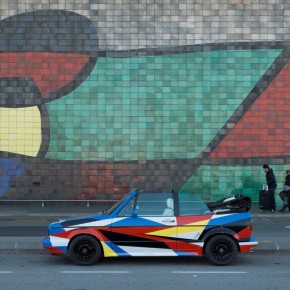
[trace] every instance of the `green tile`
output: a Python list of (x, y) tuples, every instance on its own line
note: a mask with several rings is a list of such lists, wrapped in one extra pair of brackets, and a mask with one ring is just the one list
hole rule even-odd
[[(47, 104), (48, 112), (50, 119), (50, 134), (51, 138), (47, 158), (60, 159), (74, 159), (74, 151), (76, 159), (91, 160), (138, 160), (160, 158), (164, 159), (177, 158), (192, 158), (199, 155), (223, 126), (280, 52), (276, 50), (244, 50), (236, 51), (215, 51), (199, 53), (129, 58), (100, 58), (91, 74), (77, 89), (66, 96)], [(153, 148), (145, 147), (141, 149), (136, 143), (121, 143), (121, 149), (115, 149), (114, 145), (119, 139), (118, 132), (114, 132), (113, 128), (125, 130), (126, 138), (133, 140), (147, 140), (150, 144), (157, 141), (161, 144), (155, 149), (157, 153), (152, 152)], [(55, 148), (67, 138), (86, 141), (86, 145), (97, 151), (92, 154), (86, 150), (80, 150), (67, 144), (64, 150), (58, 152)], [(107, 142), (100, 143), (99, 135)], [(128, 150), (133, 154), (124, 154)]]

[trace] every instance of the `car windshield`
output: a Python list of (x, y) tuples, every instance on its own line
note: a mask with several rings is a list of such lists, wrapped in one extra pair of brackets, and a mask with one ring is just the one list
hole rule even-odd
[(110, 209), (103, 211), (103, 213), (110, 214), (122, 203), (123, 203), (126, 198), (132, 193), (130, 192), (127, 194), (113, 205)]

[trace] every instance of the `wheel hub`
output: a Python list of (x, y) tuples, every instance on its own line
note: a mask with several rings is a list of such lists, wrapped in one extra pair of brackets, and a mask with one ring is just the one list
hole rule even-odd
[(88, 248), (84, 247), (82, 250), (82, 254), (87, 254), (88, 252)]
[(216, 257), (217, 259), (222, 260), (226, 259), (229, 255), (230, 257), (231, 250), (228, 245), (224, 244), (222, 244), (218, 242), (214, 248), (213, 249), (213, 253)]
[(222, 255), (225, 253), (225, 249), (222, 247), (221, 247), (218, 249), (218, 253)]
[(78, 249), (77, 252), (80, 259), (84, 260), (88, 260), (92, 258), (94, 254), (94, 249), (93, 245), (91, 245), (86, 243), (84, 244), (80, 244)]

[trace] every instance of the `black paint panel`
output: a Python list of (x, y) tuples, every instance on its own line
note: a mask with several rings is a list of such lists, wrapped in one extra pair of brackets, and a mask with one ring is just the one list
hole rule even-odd
[(166, 243), (160, 241), (156, 241), (144, 238), (123, 234), (112, 232), (101, 230), (100, 231), (100, 232), (116, 245), (121, 246), (143, 247), (148, 248), (152, 248), (169, 249), (169, 248), (166, 244)]

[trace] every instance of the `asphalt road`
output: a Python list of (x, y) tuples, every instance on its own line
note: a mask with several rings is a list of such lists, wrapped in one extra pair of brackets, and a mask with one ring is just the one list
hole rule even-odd
[(290, 220), (289, 216), (281, 217), (269, 217), (257, 217), (253, 219), (253, 236), (258, 239), (259, 244), (256, 248), (256, 250), (278, 250), (276, 251), (283, 250), (290, 250)]
[(184, 290), (203, 289), (225, 290), (225, 289), (248, 290), (252, 289), (275, 290), (289, 289), (289, 269), (290, 265), (289, 252), (276, 252), (276, 254), (262, 251), (239, 256), (235, 263), (229, 266), (221, 267), (211, 265), (205, 258), (191, 258), (187, 257), (167, 258), (119, 258), (103, 259), (99, 264), (89, 267), (82, 267), (71, 264), (70, 260), (65, 257), (57, 257), (38, 253), (34, 251), (30, 253), (25, 252), (16, 254), (0, 251), (0, 273), (1, 289), (20, 290), (42, 289), (47, 290), (53, 289), (88, 290), (109, 290), (116, 289), (120, 290), (143, 289), (173, 290), (180, 289)]

